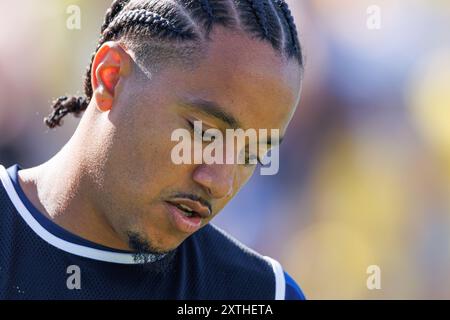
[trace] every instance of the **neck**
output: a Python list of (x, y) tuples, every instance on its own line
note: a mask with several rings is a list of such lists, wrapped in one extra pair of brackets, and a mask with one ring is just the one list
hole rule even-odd
[(126, 239), (121, 238), (111, 225), (101, 209), (96, 206), (94, 199), (98, 198), (92, 179), (89, 161), (85, 156), (89, 153), (81, 142), (85, 140), (78, 130), (68, 143), (53, 158), (41, 165), (36, 167), (19, 171), (19, 183), (26, 196), (38, 210), (58, 225), (67, 230), (85, 239), (102, 245), (118, 249), (129, 250)]

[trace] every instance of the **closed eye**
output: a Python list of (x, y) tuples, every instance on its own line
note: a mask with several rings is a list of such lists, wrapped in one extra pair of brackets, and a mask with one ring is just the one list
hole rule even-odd
[[(249, 145), (245, 146), (245, 161), (244, 166), (248, 166), (249, 167), (254, 166), (257, 164), (263, 165), (260, 159), (257, 155), (251, 154), (250, 155), (248, 151), (249, 149)], [(251, 163), (250, 161), (254, 162), (255, 159), (256, 161), (256, 163)]]
[(193, 132), (198, 134), (201, 135), (202, 140), (204, 137), (208, 138), (208, 140), (212, 141), (216, 138), (215, 137), (214, 135), (209, 135), (207, 132), (206, 134), (206, 130), (199, 131), (195, 126), (193, 122), (190, 120), (186, 120), (188, 124), (192, 131)]
[[(247, 167), (251, 167), (256, 165), (257, 164), (263, 165), (262, 164), (261, 159), (257, 156), (252, 154), (251, 156), (248, 152), (249, 148), (248, 144), (245, 148), (245, 162), (243, 165)], [(199, 131), (191, 120), (186, 120), (186, 121), (192, 132), (196, 133), (202, 136), (202, 140), (205, 136), (209, 137), (205, 130)], [(214, 136), (212, 134), (209, 140), (213, 141), (215, 137)], [(254, 161), (256, 158), (257, 163), (250, 163), (250, 161)]]

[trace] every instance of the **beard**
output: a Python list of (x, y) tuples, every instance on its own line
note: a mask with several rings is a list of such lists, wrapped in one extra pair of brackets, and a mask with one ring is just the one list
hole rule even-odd
[(132, 249), (134, 257), (136, 262), (144, 263), (149, 262), (153, 262), (159, 260), (165, 256), (171, 250), (163, 250), (152, 245), (150, 240), (145, 236), (137, 232), (130, 231), (127, 232), (128, 242), (129, 247)]

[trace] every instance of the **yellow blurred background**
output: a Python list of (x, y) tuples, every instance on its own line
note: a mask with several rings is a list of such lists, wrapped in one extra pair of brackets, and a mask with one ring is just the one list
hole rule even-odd
[[(217, 218), (216, 223), (240, 240), (263, 254), (278, 259), (300, 285), (309, 299), (450, 299), (450, 2), (418, 0), (289, 0), (307, 57), (302, 100), (281, 148), (280, 172), (274, 176), (255, 176), (242, 191)], [(83, 75), (99, 35), (99, 29), (111, 0), (23, 0), (19, 2), (0, 0), (0, 11), (4, 13), (0, 22), (0, 163), (7, 166), (17, 163), (27, 167), (41, 163), (59, 150), (73, 133), (79, 119), (68, 116), (63, 127), (47, 131), (41, 119), (50, 112), (50, 102), (59, 95), (81, 93)], [(81, 11), (81, 28), (73, 30), (66, 28), (69, 5), (78, 5)], [(367, 288), (367, 267), (377, 265), (381, 272), (381, 289)], [(374, 5), (380, 28), (371, 29)]]

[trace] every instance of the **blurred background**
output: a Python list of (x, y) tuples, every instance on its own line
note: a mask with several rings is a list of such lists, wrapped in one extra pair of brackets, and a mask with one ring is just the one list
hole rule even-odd
[[(290, 4), (299, 30), (306, 58), (302, 100), (281, 148), (280, 172), (273, 176), (255, 175), (239, 194), (215, 220), (217, 224), (243, 242), (263, 254), (276, 258), (297, 281), (309, 299), (432, 299), (450, 299), (450, 2), (418, 0), (290, 0)], [(44, 162), (61, 148), (74, 132), (79, 120), (68, 115), (62, 128), (47, 130), (41, 119), (49, 113), (51, 101), (59, 95), (81, 93), (83, 74), (98, 40), (100, 25), (111, 0), (82, 1), (42, 0), (23, 0), (19, 2), (0, 0), (0, 70), (0, 163), (7, 167), (16, 163), (29, 167)], [(81, 8), (81, 29), (70, 30), (65, 26), (69, 15), (66, 11), (71, 4)], [(381, 271), (381, 289), (369, 290), (366, 284), (368, 276), (367, 267), (377, 265)]]

